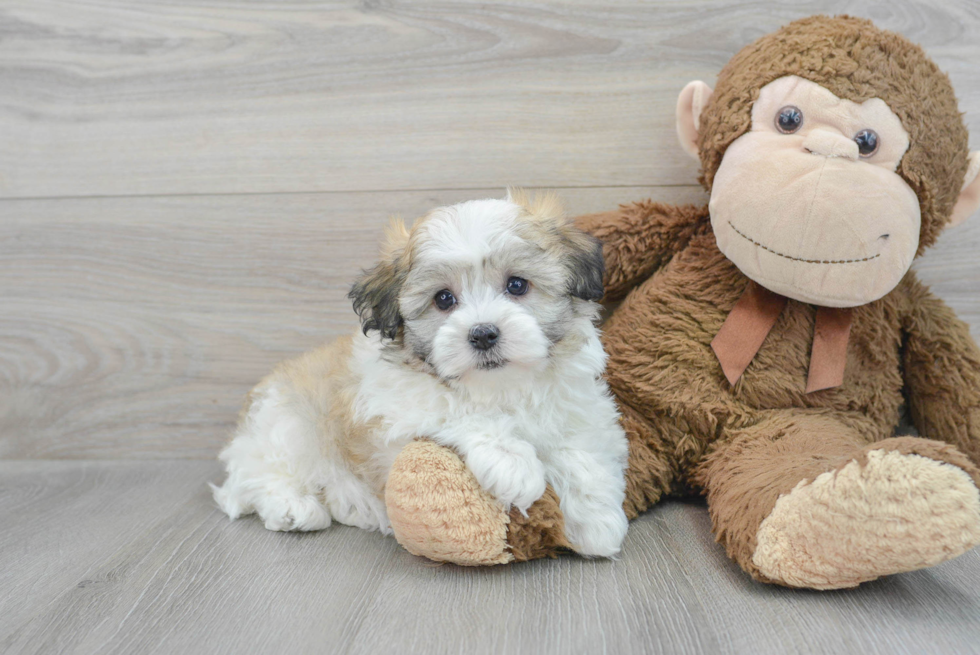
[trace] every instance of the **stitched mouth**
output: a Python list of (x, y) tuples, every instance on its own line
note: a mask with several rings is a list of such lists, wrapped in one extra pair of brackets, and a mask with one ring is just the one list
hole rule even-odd
[(808, 259), (791, 256), (774, 250), (746, 235), (733, 225), (729, 219), (728, 223), (734, 232), (746, 240), (763, 249), (771, 253), (784, 258), (802, 263), (825, 264), (842, 264), (866, 262), (880, 257), (881, 253), (878, 253), (872, 256), (858, 259), (832, 260)]

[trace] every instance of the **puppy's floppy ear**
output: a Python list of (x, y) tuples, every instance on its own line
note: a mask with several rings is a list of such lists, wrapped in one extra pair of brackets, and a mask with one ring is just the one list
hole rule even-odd
[(604, 272), (604, 262), (601, 242), (595, 238), (574, 226), (573, 222), (566, 218), (559, 198), (553, 193), (538, 194), (533, 197), (520, 188), (508, 188), (507, 200), (521, 206), (535, 224), (548, 235), (543, 241), (556, 253), (569, 271), (569, 294), (582, 300), (599, 301), (604, 294), (603, 280)]
[(401, 222), (393, 222), (388, 231), (387, 244), (382, 253), (382, 260), (373, 268), (363, 272), (361, 276), (354, 284), (347, 297), (352, 300), (354, 310), (360, 318), (363, 332), (367, 334), (370, 330), (378, 330), (385, 339), (396, 339), (403, 322), (399, 307), (399, 296), (409, 270), (408, 258), (404, 256), (409, 234)]
[(566, 256), (569, 273), (569, 291), (572, 296), (585, 300), (598, 301), (604, 296), (603, 276), (604, 272), (603, 244), (598, 239), (579, 230), (569, 224), (563, 230), (567, 252)]

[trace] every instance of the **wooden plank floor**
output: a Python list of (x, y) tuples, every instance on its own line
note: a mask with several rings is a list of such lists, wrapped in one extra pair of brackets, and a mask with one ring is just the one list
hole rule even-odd
[[(249, 652), (980, 652), (980, 552), (933, 569), (886, 579), (843, 593), (798, 592), (755, 584), (730, 563), (712, 540), (705, 510), (698, 501), (665, 503), (633, 524), (623, 558), (612, 563), (569, 558), (482, 571), (432, 566), (405, 553), (392, 540), (340, 526), (316, 535), (273, 535), (252, 520), (229, 523), (213, 506), (204, 483), (221, 477), (213, 456), (228, 435), (245, 391), (276, 362), (355, 327), (345, 291), (357, 270), (371, 264), (383, 224), (392, 213), (411, 218), (436, 205), (501, 194), (508, 184), (557, 189), (572, 213), (595, 211), (649, 196), (667, 202), (704, 202), (695, 165), (677, 147), (672, 120), (676, 94), (690, 78), (709, 81), (740, 46), (790, 20), (814, 13), (850, 13), (869, 17), (923, 44), (956, 85), (975, 149), (980, 146), (980, 3), (971, 0), (816, 0), (745, 3), (734, 0), (545, 1), (532, 3), (264, 0), (4, 0), (0, 8), (0, 527), (0, 652), (142, 653)], [(923, 278), (980, 333), (980, 217), (973, 217), (915, 263)]]
[(591, 561), (573, 557), (486, 569), (435, 566), (405, 552), (392, 539), (340, 525), (316, 534), (269, 533), (255, 518), (231, 522), (210, 503), (204, 481), (219, 479), (219, 466), (210, 462), (0, 462), (0, 559), (11, 564), (0, 571), (0, 651), (22, 653), (287, 653), (292, 652), (425, 653), (787, 653), (937, 653), (974, 652), (980, 621), (980, 551), (929, 570), (897, 576), (843, 592), (804, 592), (755, 584), (737, 569), (710, 538), (707, 514), (698, 502), (668, 501), (631, 527), (621, 560)]

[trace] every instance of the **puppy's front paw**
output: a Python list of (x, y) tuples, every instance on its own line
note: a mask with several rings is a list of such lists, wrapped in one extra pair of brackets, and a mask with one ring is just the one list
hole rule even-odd
[(628, 529), (628, 520), (621, 506), (604, 508), (586, 509), (579, 507), (572, 510), (566, 502), (563, 507), (565, 519), (565, 536), (575, 551), (581, 555), (592, 557), (613, 557), (619, 553)]
[(526, 442), (516, 441), (505, 446), (494, 444), (478, 445), (470, 450), (466, 457), (466, 463), (482, 487), (507, 507), (512, 505), (523, 513), (539, 498), (543, 495), (546, 487), (544, 466), (538, 458), (533, 447)]
[(316, 497), (310, 495), (288, 494), (270, 494), (256, 504), (256, 510), (262, 519), (267, 530), (278, 531), (314, 531), (324, 529), (331, 525), (331, 514)]

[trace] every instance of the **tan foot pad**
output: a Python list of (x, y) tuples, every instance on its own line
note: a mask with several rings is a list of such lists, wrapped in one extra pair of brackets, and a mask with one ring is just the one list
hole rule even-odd
[(759, 528), (753, 562), (764, 576), (790, 586), (828, 589), (852, 587), (881, 576), (924, 568), (952, 559), (980, 543), (980, 492), (963, 469), (920, 456), (876, 449), (868, 453), (865, 467), (854, 461), (835, 472), (824, 473), (808, 484), (805, 480), (779, 499)]
[(482, 488), (458, 456), (452, 451), (428, 441), (416, 441), (406, 446), (396, 459), (388, 478), (385, 493), (388, 516), (397, 541), (411, 553), (434, 560), (470, 566), (502, 564), (513, 560), (506, 543), (509, 516), (500, 504)]

